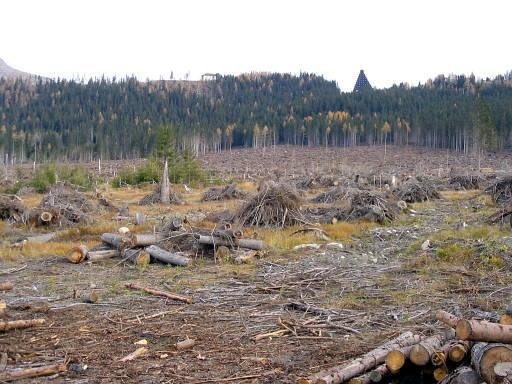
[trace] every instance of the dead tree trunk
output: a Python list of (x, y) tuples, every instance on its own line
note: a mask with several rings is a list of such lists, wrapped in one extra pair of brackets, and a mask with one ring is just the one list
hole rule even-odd
[(45, 324), (46, 320), (41, 318), (42, 319), (24, 320), (4, 321), (0, 321), (0, 331), (5, 331), (13, 329), (22, 329), (34, 327), (38, 326), (43, 325)]
[(439, 384), (480, 384), (481, 381), (479, 375), (471, 368), (467, 366), (461, 366), (455, 370), (450, 374), (443, 379)]
[(161, 178), (160, 189), (160, 200), (162, 204), (170, 204), (170, 185), (168, 173), (168, 162), (167, 157), (165, 160), (163, 173)]
[(478, 343), (473, 346), (471, 360), (479, 376), (488, 384), (493, 384), (502, 383), (504, 378), (496, 374), (495, 368), (498, 363), (507, 362), (512, 362), (512, 346), (503, 344), (491, 343)]
[(134, 246), (146, 246), (153, 245), (158, 243), (166, 238), (166, 235), (162, 233), (155, 233), (153, 234), (132, 234), (131, 237), (131, 241)]
[(162, 249), (154, 245), (151, 245), (145, 249), (154, 259), (166, 264), (170, 264), (180, 266), (185, 266), (190, 263), (190, 259), (177, 253), (172, 253), (168, 251)]
[(457, 337), (462, 340), (482, 341), (491, 342), (512, 343), (512, 325), (504, 325), (485, 321), (460, 319), (457, 324), (456, 329)]
[(89, 251), (87, 254), (87, 260), (94, 262), (120, 256), (120, 252), (118, 250), (112, 249), (113, 250), (109, 250)]
[(65, 364), (59, 364), (57, 365), (51, 365), (38, 367), (34, 368), (20, 369), (0, 373), (0, 382), (6, 382), (13, 381), (30, 378), (52, 375), (65, 372), (68, 370)]
[(261, 240), (249, 239), (225, 239), (217, 237), (200, 235), (197, 241), (201, 244), (220, 246), (237, 246), (243, 248), (257, 250), (261, 250), (263, 247), (263, 243)]
[(315, 383), (330, 384), (340, 384), (383, 363), (390, 350), (398, 349), (421, 342), (421, 337), (410, 332), (406, 333), (391, 341), (367, 353), (361, 357), (345, 365), (337, 366), (307, 378), (299, 379), (298, 384), (311, 384)]

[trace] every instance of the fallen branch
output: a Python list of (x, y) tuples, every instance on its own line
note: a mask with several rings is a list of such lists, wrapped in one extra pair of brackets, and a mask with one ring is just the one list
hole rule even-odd
[(179, 301), (184, 302), (189, 304), (193, 303), (193, 299), (190, 297), (173, 293), (167, 292), (145, 287), (137, 284), (135, 283), (129, 283), (125, 285), (126, 287), (132, 289), (141, 290), (145, 292), (153, 295), (165, 297), (170, 299)]
[(457, 338), (464, 340), (480, 341), (491, 342), (512, 343), (512, 325), (505, 325), (477, 320), (468, 320), (462, 319), (457, 322), (456, 330)]
[(68, 370), (66, 364), (57, 364), (55, 365), (50, 365), (33, 368), (19, 369), (4, 372), (0, 374), (0, 381), (5, 382), (24, 379), (52, 375), (65, 372)]
[(207, 236), (199, 235), (198, 239), (198, 243), (201, 244), (220, 246), (220, 245), (233, 247), (234, 246), (255, 250), (261, 250), (263, 247), (263, 241), (254, 239), (224, 239), (219, 237)]
[(13, 329), (24, 329), (39, 326), (45, 324), (45, 319), (39, 318), (41, 319), (24, 320), (2, 321), (0, 321), (0, 331), (5, 331)]

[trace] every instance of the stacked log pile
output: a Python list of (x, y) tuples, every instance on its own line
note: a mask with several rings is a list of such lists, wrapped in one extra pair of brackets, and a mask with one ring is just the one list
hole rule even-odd
[(188, 266), (191, 262), (191, 258), (202, 250), (204, 254), (216, 255), (220, 248), (227, 248), (229, 254), (233, 253), (233, 258), (239, 258), (239, 254), (235, 255), (234, 251), (239, 249), (259, 251), (263, 248), (263, 241), (254, 239), (244, 239), (242, 230), (232, 229), (229, 224), (213, 230), (198, 228), (184, 229), (179, 221), (171, 221), (165, 228), (170, 230), (152, 233), (132, 234), (125, 234), (105, 233), (101, 236), (101, 240), (107, 246), (100, 249), (90, 250), (83, 245), (73, 248), (68, 256), (68, 260), (73, 263), (80, 263), (84, 261), (95, 262), (116, 257), (140, 267), (144, 267), (151, 262), (156, 262), (178, 266)]
[(445, 311), (438, 311), (435, 318), (449, 327), (445, 332), (428, 337), (407, 332), (354, 360), (342, 365), (333, 367), (306, 378), (299, 378), (298, 384), (364, 384), (386, 382), (390, 379), (400, 380), (400, 373), (407, 365), (415, 367), (416, 372), (425, 374), (427, 372), (431, 373), (433, 383), (450, 384), (477, 384), (483, 382), (490, 384), (512, 384), (512, 325), (508, 325), (512, 312), (511, 307), (500, 319), (499, 324), (484, 320), (459, 318)]

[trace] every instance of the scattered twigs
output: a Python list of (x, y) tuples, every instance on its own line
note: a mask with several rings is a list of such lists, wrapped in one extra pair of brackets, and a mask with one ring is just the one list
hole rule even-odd
[(134, 283), (129, 283), (125, 285), (126, 287), (132, 289), (141, 290), (145, 292), (153, 295), (165, 297), (174, 300), (184, 302), (189, 304), (193, 303), (193, 299), (190, 297), (169, 292), (163, 291), (158, 290), (142, 286), (138, 284)]
[(147, 354), (149, 352), (148, 348), (144, 347), (140, 347), (133, 352), (129, 354), (118, 360), (120, 362), (125, 362), (130, 361)]

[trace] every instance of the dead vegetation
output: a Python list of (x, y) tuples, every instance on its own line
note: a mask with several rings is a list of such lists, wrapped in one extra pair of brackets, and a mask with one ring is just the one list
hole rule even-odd
[(492, 185), (488, 187), (485, 191), (490, 194), (494, 202), (501, 204), (507, 203), (511, 200), (512, 196), (512, 177), (509, 176), (498, 180)]
[[(155, 191), (145, 196), (139, 200), (138, 204), (141, 206), (149, 205), (153, 205), (161, 203), (161, 195), (160, 190), (158, 187)], [(169, 204), (180, 205), (184, 203), (182, 196), (178, 193), (170, 190), (169, 195)]]
[(201, 201), (214, 201), (236, 199), (242, 199), (246, 197), (247, 193), (238, 189), (237, 189), (236, 185), (232, 183), (224, 187), (214, 187), (207, 190), (202, 196)]
[(459, 176), (455, 176), (449, 179), (449, 185), (452, 189), (457, 190), (476, 190), (481, 188), (481, 185), (484, 180), (481, 176), (473, 175), (461, 175)]
[(401, 185), (396, 189), (392, 192), (400, 199), (408, 203), (424, 202), (433, 199), (439, 199), (440, 195), (435, 186), (429, 181), (425, 179), (420, 180), (412, 179), (407, 181)]
[(0, 195), (0, 220), (4, 220), (11, 224), (22, 223), (26, 221), (26, 215), (27, 209), (23, 204), (20, 198), (14, 195)]
[(274, 227), (281, 228), (300, 224), (304, 222), (301, 210), (302, 199), (297, 191), (293, 187), (283, 183), (268, 182), (261, 185), (257, 194), (244, 203), (235, 216), (235, 221), (242, 226), (265, 227)]

